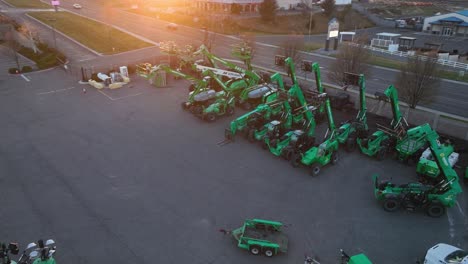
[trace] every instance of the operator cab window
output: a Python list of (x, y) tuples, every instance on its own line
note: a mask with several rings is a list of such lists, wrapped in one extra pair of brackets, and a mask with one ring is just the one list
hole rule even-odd
[(468, 254), (468, 252), (466, 251), (460, 250), (456, 250), (450, 254), (445, 258), (445, 262), (449, 263), (453, 263), (458, 264), (456, 263), (461, 263), (461, 262)]

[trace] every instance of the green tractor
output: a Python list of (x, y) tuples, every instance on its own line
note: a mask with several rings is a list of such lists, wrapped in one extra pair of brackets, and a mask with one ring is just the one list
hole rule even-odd
[(403, 134), (406, 133), (406, 129), (408, 125), (406, 121), (402, 115), (399, 108), (398, 96), (396, 88), (391, 84), (385, 91), (383, 97), (388, 99), (391, 103), (392, 108), (393, 118), (391, 122), (391, 128), (386, 128), (382, 126), (378, 125), (379, 130), (375, 132), (368, 137), (360, 138), (359, 136), (356, 140), (360, 150), (363, 154), (377, 158), (377, 160), (383, 160), (391, 150), (395, 143), (395, 137), (399, 137)]
[(293, 153), (290, 162), (293, 167), (297, 167), (301, 164), (305, 165), (306, 167), (310, 168), (310, 173), (313, 177), (317, 175), (321, 172), (321, 167), (326, 165), (330, 163), (335, 165), (339, 159), (338, 152), (339, 142), (336, 136), (336, 129), (333, 118), (330, 103), (330, 99), (327, 97), (325, 101), (325, 107), (327, 114), (328, 123), (329, 127), (324, 141), (320, 145), (312, 147), (304, 151), (298, 151)]
[(429, 216), (434, 217), (441, 217), (445, 212), (447, 207), (451, 207), (455, 205), (457, 197), (462, 191), (459, 182), (458, 176), (451, 166), (447, 156), (444, 154), (444, 148), (440, 142), (437, 132), (430, 130), (426, 135), (426, 141), (429, 142), (430, 149), (444, 179), (434, 185), (426, 185), (419, 182), (400, 185), (396, 185), (388, 181), (379, 182), (376, 175), (374, 175), (374, 193), (376, 198), (381, 201), (384, 209), (389, 212), (394, 212), (400, 208), (404, 208), (410, 210), (414, 210), (420, 208), (424, 209)]
[(363, 74), (359, 75), (345, 72), (346, 85), (354, 85), (360, 87), (360, 108), (358, 113), (354, 121), (350, 122), (348, 121), (340, 126), (337, 132), (337, 138), (340, 144), (344, 145), (346, 151), (353, 151), (356, 147), (356, 142), (357, 138), (363, 138), (367, 137), (368, 129), (366, 112), (367, 112), (366, 102), (365, 85), (365, 78)]
[(258, 255), (262, 254), (267, 257), (272, 257), (280, 253), (286, 253), (288, 249), (288, 238), (282, 231), (283, 224), (279, 222), (259, 219), (253, 219), (249, 220), (246, 220), (242, 226), (232, 231), (227, 231), (221, 230), (225, 233), (231, 233), (237, 242), (238, 247), (249, 251), (254, 255)]

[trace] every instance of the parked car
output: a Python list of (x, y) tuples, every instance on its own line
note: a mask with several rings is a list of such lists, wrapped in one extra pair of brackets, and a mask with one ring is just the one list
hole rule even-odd
[(80, 9), (83, 7), (79, 4), (75, 3), (74, 5), (73, 3), (73, 7), (76, 9)]
[(456, 247), (447, 244), (439, 243), (428, 250), (424, 260), (424, 264), (464, 264), (468, 263), (468, 252)]

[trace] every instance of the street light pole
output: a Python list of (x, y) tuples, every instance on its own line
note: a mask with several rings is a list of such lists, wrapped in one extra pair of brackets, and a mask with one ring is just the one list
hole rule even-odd
[(54, 49), (57, 50), (57, 44), (56, 40), (55, 25), (56, 19), (49, 19), (47, 20), (52, 22), (52, 30), (54, 42)]
[(312, 18), (312, 1), (314, 0), (311, 0), (311, 3), (309, 9), (310, 7), (310, 14), (309, 27), (308, 38), (310, 43), (311, 34), (311, 30)]

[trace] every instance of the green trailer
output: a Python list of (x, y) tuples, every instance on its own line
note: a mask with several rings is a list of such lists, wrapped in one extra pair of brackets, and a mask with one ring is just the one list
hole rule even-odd
[(231, 231), (232, 235), (238, 242), (238, 247), (249, 251), (252, 255), (258, 255), (263, 254), (268, 257), (272, 257), (280, 253), (286, 253), (288, 249), (288, 238), (282, 231), (283, 224), (279, 222), (259, 219), (251, 219), (244, 222), (243, 226)]

